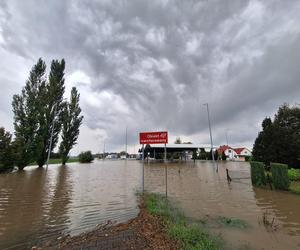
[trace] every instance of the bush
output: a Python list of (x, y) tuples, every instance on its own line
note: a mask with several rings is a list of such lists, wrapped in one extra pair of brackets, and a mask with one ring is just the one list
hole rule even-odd
[(93, 161), (94, 159), (93, 155), (92, 155), (91, 151), (84, 151), (86, 152), (81, 152), (78, 157), (79, 158), (79, 162), (82, 163), (89, 163)]
[(262, 186), (266, 185), (266, 180), (264, 164), (262, 162), (258, 162), (252, 161), (251, 163), (250, 161), (251, 169), (251, 176), (252, 184), (256, 186)]
[(5, 171), (11, 170), (14, 166), (12, 151), (12, 145), (11, 143), (12, 135), (8, 132), (2, 127), (0, 127), (0, 172)]
[(272, 179), (275, 189), (286, 190), (288, 190), (289, 189), (290, 181), (288, 177), (288, 167), (286, 164), (272, 163), (271, 162), (271, 167)]
[(251, 156), (245, 156), (245, 161), (248, 162), (253, 161), (253, 157)]
[(288, 176), (290, 181), (300, 181), (300, 169), (296, 169), (292, 168), (288, 170)]

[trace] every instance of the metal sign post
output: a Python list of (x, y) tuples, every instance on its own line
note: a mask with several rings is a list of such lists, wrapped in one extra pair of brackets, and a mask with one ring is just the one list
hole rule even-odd
[(165, 143), (164, 158), (165, 172), (165, 189), (166, 199), (168, 195), (167, 191), (168, 189), (167, 186), (167, 163), (166, 165), (167, 156), (166, 145)]
[(142, 190), (144, 194), (144, 144), (142, 144), (142, 164), (143, 162), (142, 171)]
[[(140, 144), (142, 144), (142, 159), (143, 163), (142, 170), (142, 188), (144, 193), (144, 157), (145, 159), (144, 152), (144, 145), (153, 144), (157, 144), (164, 143), (165, 145), (165, 150), (164, 161), (166, 164), (166, 145), (168, 142), (168, 132), (166, 131), (162, 131), (158, 132), (141, 132), (139, 135)], [(166, 197), (167, 195), (167, 167), (165, 163), (166, 184)]]

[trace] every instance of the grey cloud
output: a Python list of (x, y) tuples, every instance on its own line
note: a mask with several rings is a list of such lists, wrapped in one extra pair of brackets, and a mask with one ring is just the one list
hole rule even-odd
[[(224, 131), (229, 127), (232, 131), (232, 143), (237, 144), (242, 143), (251, 146), (259, 129), (259, 123), (264, 116), (273, 114), (281, 103), (286, 102), (292, 103), (300, 96), (299, 74), (297, 68), (299, 64), (300, 4), (295, 1), (284, 2), (278, 0), (270, 1), (185, 1), (62, 1), (42, 2), (33, 0), (24, 2), (16, 1), (1, 2), (0, 34), (4, 41), (0, 45), (0, 53), (10, 53), (33, 64), (39, 56), (48, 60), (62, 57), (66, 58), (68, 75), (78, 71), (84, 72), (91, 81), (87, 84), (81, 84), (79, 80), (71, 84), (77, 85), (82, 95), (81, 105), (85, 114), (85, 125), (93, 131), (99, 129), (107, 133), (101, 137), (116, 148), (122, 146), (126, 126), (128, 126), (130, 144), (136, 143), (138, 132), (142, 130), (161, 129), (168, 129), (171, 134), (193, 137), (207, 143), (207, 120), (206, 111), (202, 104), (206, 102), (210, 103), (215, 143), (224, 143)], [(19, 92), (19, 85), (12, 90)], [(12, 76), (3, 75), (1, 80)]]

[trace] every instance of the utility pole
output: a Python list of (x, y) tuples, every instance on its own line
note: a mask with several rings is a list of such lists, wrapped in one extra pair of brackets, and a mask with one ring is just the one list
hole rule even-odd
[(229, 146), (228, 141), (228, 129), (226, 129), (226, 145)]
[(126, 125), (126, 129), (125, 140), (125, 152), (126, 156), (125, 154), (126, 157), (126, 161), (127, 159), (127, 127)]
[(47, 170), (48, 168), (49, 160), (52, 146), (52, 142), (54, 130), (55, 118), (56, 113), (57, 109), (57, 103), (55, 103), (53, 107), (54, 109), (53, 118), (51, 132), (50, 140), (49, 144), (48, 153), (46, 167)]
[[(209, 111), (209, 107), (208, 103), (204, 103), (206, 104), (202, 104), (206, 106), (207, 110), (208, 119), (209, 129), (210, 135), (211, 147), (212, 157), (213, 163), (215, 166), (215, 161), (213, 149), (213, 142), (211, 128), (210, 115)], [(217, 167), (216, 172), (218, 172), (218, 164)]]
[(103, 153), (103, 162), (105, 158), (105, 142), (104, 140)]

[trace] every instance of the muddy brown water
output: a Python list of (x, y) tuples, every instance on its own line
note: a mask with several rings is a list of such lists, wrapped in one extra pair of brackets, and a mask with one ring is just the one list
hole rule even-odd
[[(98, 224), (104, 223), (108, 220), (123, 222), (136, 216), (138, 210), (135, 192), (141, 190), (142, 180), (142, 164), (138, 161), (96, 161), (91, 164), (82, 164), (72, 163), (65, 167), (57, 165), (51, 165), (47, 170), (30, 167), (20, 172), (0, 175), (0, 249), (25, 249), (40, 242), (54, 239), (67, 234), (75, 235), (94, 228)], [(220, 235), (225, 239), (224, 248), (231, 249), (300, 249), (300, 196), (287, 193), (253, 188), (250, 182), (249, 163), (228, 162), (220, 164), (218, 174), (211, 162), (200, 162), (194, 162), (181, 163), (168, 163), (168, 196), (188, 217), (192, 221), (208, 221), (208, 225), (219, 216), (242, 219), (248, 223), (249, 227), (245, 229), (233, 228), (213, 223), (207, 228), (214, 233)], [(145, 164), (145, 189), (151, 192), (165, 193), (164, 164)], [(265, 226), (263, 222), (263, 214), (267, 214), (268, 221), (272, 222), (276, 230)], [(226, 180), (226, 167), (233, 179), (229, 185)]]

